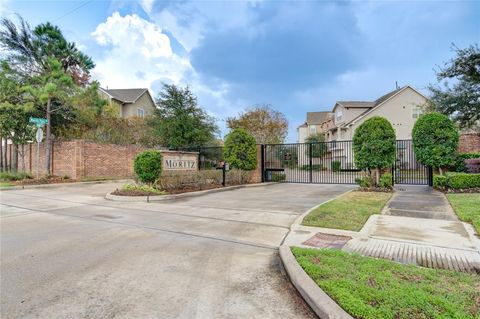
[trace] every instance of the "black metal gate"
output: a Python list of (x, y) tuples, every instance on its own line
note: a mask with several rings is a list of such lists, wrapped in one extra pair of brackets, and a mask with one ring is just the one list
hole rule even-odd
[[(338, 184), (355, 184), (355, 180), (364, 176), (363, 172), (355, 167), (354, 161), (353, 140), (337, 141), (313, 143), (269, 144), (263, 146), (262, 163), (265, 181), (289, 182), (294, 183), (315, 183)], [(395, 184), (412, 184), (429, 185), (430, 172), (427, 168), (416, 161), (411, 140), (398, 140), (397, 145), (396, 163), (392, 169)]]
[(427, 185), (432, 185), (428, 180), (433, 178), (431, 169), (421, 164), (416, 160), (414, 152), (412, 140), (396, 140), (396, 159), (393, 171), (395, 184), (404, 184)]

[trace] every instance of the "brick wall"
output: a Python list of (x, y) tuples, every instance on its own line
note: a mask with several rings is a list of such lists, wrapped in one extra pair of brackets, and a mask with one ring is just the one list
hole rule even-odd
[(257, 166), (255, 170), (254, 170), (250, 179), (250, 182), (253, 183), (260, 183), (262, 178), (261, 158), (261, 145), (257, 145)]
[(461, 134), (460, 136), (459, 143), (459, 147), (458, 149), (460, 153), (480, 152), (480, 133), (469, 133), (467, 134)]

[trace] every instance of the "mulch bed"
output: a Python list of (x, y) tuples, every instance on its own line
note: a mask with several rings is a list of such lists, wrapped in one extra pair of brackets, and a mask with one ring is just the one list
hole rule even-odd
[(367, 188), (369, 187), (360, 187), (356, 189), (356, 191), (365, 192), (381, 192), (390, 193), (394, 192), (393, 188), (387, 188), (373, 187)]
[(118, 189), (113, 192), (112, 191), (112, 195), (123, 196), (154, 196), (163, 195), (155, 192), (151, 192), (138, 190), (124, 190)]

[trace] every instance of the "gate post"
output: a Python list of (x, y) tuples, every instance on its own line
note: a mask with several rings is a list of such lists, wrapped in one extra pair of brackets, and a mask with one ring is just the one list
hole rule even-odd
[(428, 179), (428, 184), (431, 188), (433, 185), (433, 168), (430, 166), (429, 165), (427, 169)]
[(313, 169), (312, 164), (313, 166), (312, 156), (312, 152), (313, 144), (311, 143), (309, 143), (309, 182), (312, 183), (313, 178)]

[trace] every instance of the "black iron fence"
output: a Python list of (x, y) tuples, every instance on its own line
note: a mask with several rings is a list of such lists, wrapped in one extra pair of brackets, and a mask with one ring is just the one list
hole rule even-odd
[[(265, 181), (271, 181), (301, 183), (354, 184), (356, 179), (364, 176), (363, 172), (354, 165), (353, 141), (340, 141), (309, 143), (275, 144), (263, 145), (263, 168)], [(429, 172), (427, 168), (416, 161), (411, 140), (398, 140), (397, 144), (396, 159), (392, 169), (395, 184), (420, 184), (425, 185), (429, 184)]]

